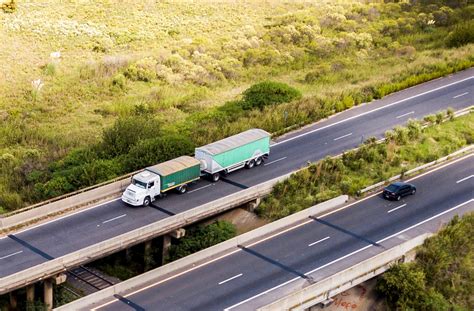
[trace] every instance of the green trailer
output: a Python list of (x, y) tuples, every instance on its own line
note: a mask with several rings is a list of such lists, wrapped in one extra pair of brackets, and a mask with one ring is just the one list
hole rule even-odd
[(195, 149), (195, 158), (201, 162), (201, 170), (211, 176), (213, 181), (217, 181), (220, 177), (220, 173), (228, 173), (241, 168), (245, 166), (249, 168), (260, 165), (268, 156), (270, 152), (270, 139), (271, 135), (266, 131), (259, 129), (252, 129), (247, 131), (240, 133), (210, 144)]

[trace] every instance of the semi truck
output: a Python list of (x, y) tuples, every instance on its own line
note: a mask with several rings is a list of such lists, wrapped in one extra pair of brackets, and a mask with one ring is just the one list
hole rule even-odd
[(132, 176), (131, 183), (126, 189), (122, 195), (122, 201), (133, 206), (147, 206), (157, 198), (163, 196), (166, 192), (174, 189), (182, 194), (186, 192), (189, 184), (199, 179), (204, 176), (208, 176), (212, 182), (217, 182), (220, 178), (222, 173), (223, 175), (244, 167), (250, 168), (261, 165), (265, 159), (269, 156), (270, 150), (270, 134), (264, 130), (258, 129), (253, 129), (234, 135), (210, 144), (195, 149), (195, 157), (182, 156), (175, 159), (146, 168), (145, 170)]
[(175, 159), (164, 162), (147, 168), (143, 171), (133, 176), (132, 177), (131, 184), (127, 187), (122, 196), (122, 201), (134, 206), (147, 206), (157, 198), (161, 196), (168, 191), (175, 189), (180, 193), (186, 193), (188, 184), (199, 179), (201, 174), (200, 167), (200, 162), (194, 158), (189, 156), (182, 156)]

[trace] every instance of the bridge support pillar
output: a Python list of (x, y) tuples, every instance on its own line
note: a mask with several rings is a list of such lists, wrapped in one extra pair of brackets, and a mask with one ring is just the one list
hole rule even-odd
[(17, 310), (18, 306), (17, 303), (17, 299), (16, 294), (14, 291), (9, 293), (10, 307), (11, 310)]
[(261, 202), (261, 198), (256, 198), (256, 199), (252, 201), (247, 203), (245, 207), (247, 208), (244, 208), (250, 212), (252, 212), (259, 206)]
[(171, 245), (171, 238), (179, 239), (183, 237), (184, 237), (186, 232), (184, 228), (180, 228), (178, 229), (173, 231), (168, 234), (164, 235), (163, 236), (162, 244), (161, 265), (165, 264), (165, 260), (169, 253), (169, 248)]
[(27, 302), (34, 302), (35, 290), (35, 284), (31, 284), (26, 287), (26, 298)]
[(44, 280), (44, 302), (46, 306), (47, 310), (52, 310), (53, 304), (53, 280), (50, 278)]
[(152, 250), (152, 240), (151, 240), (144, 242), (144, 271), (146, 271), (150, 270), (152, 263), (153, 265)]
[(132, 261), (132, 254), (131, 247), (127, 248), (125, 250), (125, 258), (127, 263), (133, 262)]

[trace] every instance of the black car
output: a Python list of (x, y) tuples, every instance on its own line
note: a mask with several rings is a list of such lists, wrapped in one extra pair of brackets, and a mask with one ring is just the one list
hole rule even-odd
[(407, 195), (412, 195), (416, 193), (416, 187), (413, 185), (408, 183), (400, 182), (395, 182), (384, 188), (383, 193), (383, 197), (387, 199), (394, 199), (398, 201), (403, 197)]

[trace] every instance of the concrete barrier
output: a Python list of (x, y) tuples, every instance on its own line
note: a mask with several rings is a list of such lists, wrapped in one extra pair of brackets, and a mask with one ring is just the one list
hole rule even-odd
[(431, 234), (426, 233), (402, 243), (342, 271), (336, 273), (324, 279), (307, 286), (265, 306), (259, 308), (258, 311), (285, 310), (304, 310), (328, 299), (373, 277), (383, 273), (393, 264), (404, 258), (404, 255), (423, 243)]
[(235, 249), (239, 246), (244, 246), (270, 234), (274, 233), (300, 221), (307, 219), (311, 216), (322, 214), (343, 204), (348, 200), (348, 196), (344, 195), (325, 202), (321, 203), (309, 208), (246, 233), (216, 245), (153, 270), (90, 295), (58, 308), (55, 310), (76, 310), (93, 308), (96, 304), (102, 300), (113, 297), (114, 294), (119, 294), (141, 287), (146, 284), (167, 276), (175, 272), (188, 268), (194, 267), (209, 258), (214, 258), (219, 255)]

